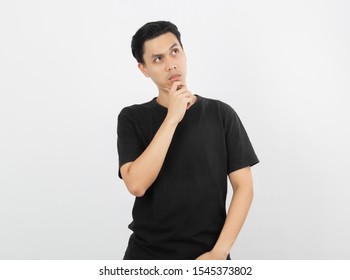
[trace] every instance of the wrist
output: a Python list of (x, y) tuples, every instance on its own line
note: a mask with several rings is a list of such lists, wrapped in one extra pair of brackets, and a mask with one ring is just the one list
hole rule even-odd
[(214, 248), (212, 250), (213, 254), (218, 258), (216, 259), (226, 260), (228, 255), (229, 255), (230, 252), (221, 248), (214, 246)]
[(178, 122), (177, 121), (172, 119), (171, 117), (167, 116), (166, 117), (164, 120), (163, 124), (167, 126), (168, 127), (172, 128), (176, 128), (178, 124)]

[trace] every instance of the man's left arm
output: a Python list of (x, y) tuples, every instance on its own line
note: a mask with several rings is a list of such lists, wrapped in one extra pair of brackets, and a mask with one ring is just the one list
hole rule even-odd
[(229, 178), (234, 191), (233, 195), (224, 225), (217, 241), (214, 247), (211, 251), (205, 253), (198, 257), (197, 260), (208, 260), (212, 259), (219, 260), (226, 260), (229, 253), (244, 223), (250, 207), (253, 197), (253, 181), (250, 167), (245, 167), (229, 174)]

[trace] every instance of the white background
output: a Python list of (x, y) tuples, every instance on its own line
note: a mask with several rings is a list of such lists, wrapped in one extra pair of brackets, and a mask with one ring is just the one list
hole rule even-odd
[(181, 32), (188, 63), (188, 86), (194, 93), (221, 100), (231, 105), (240, 115), (261, 162), (253, 168), (255, 195), (250, 214), (232, 251), (232, 259), (349, 259), (350, 167), (349, 97), (350, 89), (350, 2), (344, 0), (256, 1), (107, 1), (87, 0), (45, 1), (3, 0), (0, 8), (0, 259), (121, 259), (128, 241), (133, 199), (117, 176), (118, 158), (116, 151), (116, 119), (122, 107), (147, 101), (158, 94), (155, 86), (139, 72), (130, 50), (130, 39), (138, 28), (148, 21), (164, 19), (174, 22)]

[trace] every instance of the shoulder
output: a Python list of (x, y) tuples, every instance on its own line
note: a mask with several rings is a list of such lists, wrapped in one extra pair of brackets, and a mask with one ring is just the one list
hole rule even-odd
[(154, 106), (154, 99), (151, 99), (153, 100), (144, 103), (131, 105), (123, 108), (120, 113), (130, 113), (142, 111), (152, 109)]
[(136, 117), (140, 115), (143, 115), (148, 112), (151, 111), (154, 106), (153, 101), (155, 100), (152, 100), (144, 103), (131, 105), (123, 108), (120, 112), (118, 117), (119, 119), (124, 117), (127, 118), (131, 118)]
[(222, 118), (233, 117), (237, 115), (236, 111), (229, 104), (217, 99), (215, 99), (204, 97), (200, 97), (202, 100), (203, 106), (204, 108), (210, 110), (214, 110), (218, 112)]

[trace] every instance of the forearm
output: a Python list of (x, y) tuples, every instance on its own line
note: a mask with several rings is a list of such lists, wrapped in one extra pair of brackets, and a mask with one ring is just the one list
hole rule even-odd
[(225, 259), (229, 253), (244, 223), (248, 213), (253, 197), (253, 187), (247, 188), (239, 188), (235, 191), (232, 199), (230, 205), (224, 225), (219, 237), (213, 249), (215, 253)]
[(126, 184), (130, 191), (134, 193), (138, 196), (142, 196), (146, 191), (150, 187), (157, 177), (163, 164), (169, 147), (177, 125), (165, 119), (155, 135), (151, 142), (145, 150), (130, 166), (126, 173), (124, 180)]
[(169, 91), (168, 110), (167, 116), (158, 130), (151, 142), (142, 154), (133, 162), (121, 167), (121, 171), (123, 179), (129, 191), (136, 196), (142, 196), (153, 183), (156, 179), (160, 171), (163, 164), (177, 126), (183, 118), (192, 100), (193, 96), (182, 82), (176, 80), (172, 85)]

